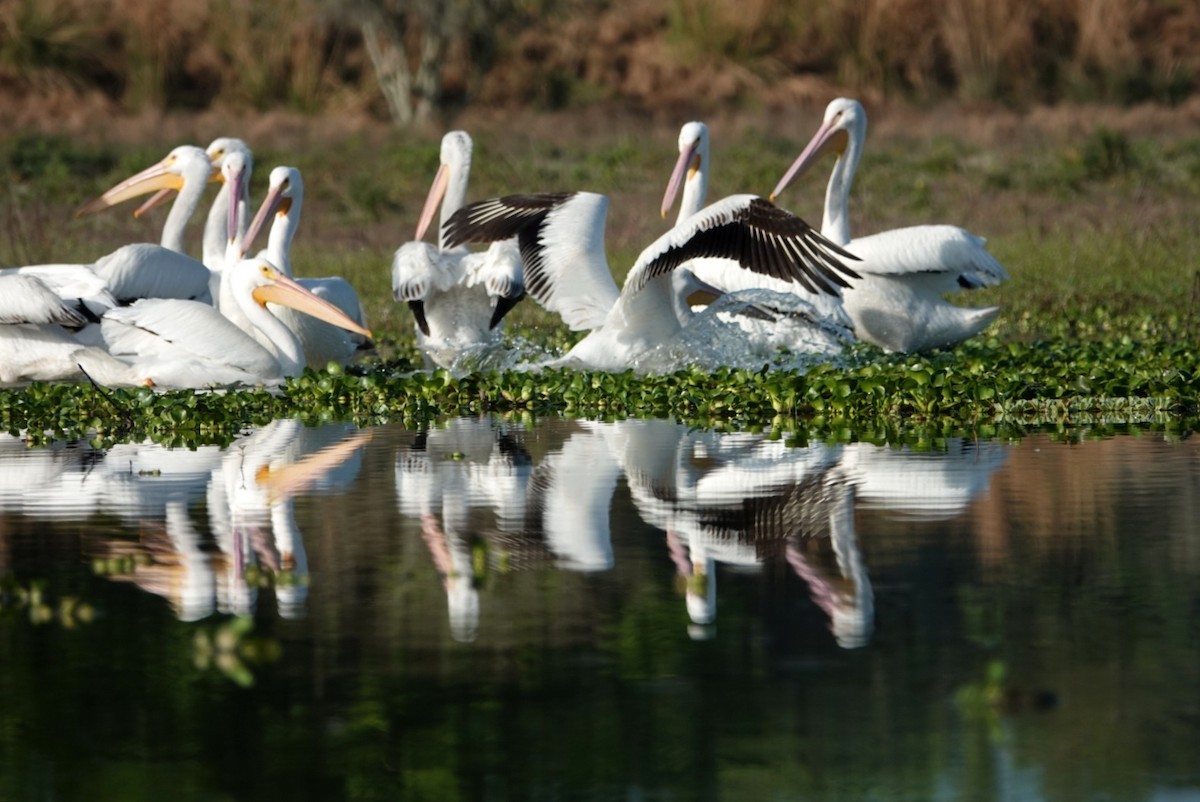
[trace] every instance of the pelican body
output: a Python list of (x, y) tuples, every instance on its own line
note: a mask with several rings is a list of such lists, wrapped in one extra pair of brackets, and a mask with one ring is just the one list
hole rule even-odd
[(663, 235), (641, 253), (618, 291), (604, 252), (604, 232), (609, 199), (592, 192), (575, 192), (509, 196), (470, 204), (452, 216), (446, 228), (448, 244), (495, 241), (516, 236), (529, 292), (546, 308), (559, 314), (572, 330), (592, 329), (562, 360), (562, 365), (602, 370), (622, 370), (637, 366), (640, 358), (656, 348), (674, 342), (684, 330), (685, 300), (672, 286), (671, 273), (694, 257), (735, 258), (742, 268), (798, 282), (815, 292), (833, 292), (856, 274), (840, 260), (854, 257), (828, 242), (802, 220), (753, 195), (735, 195), (711, 205)]
[(899, 228), (852, 240), (849, 219), (849, 194), (864, 145), (867, 125), (865, 109), (855, 100), (841, 97), (828, 104), (822, 125), (777, 185), (771, 197), (775, 198), (798, 176), (806, 172), (826, 151), (838, 154), (826, 191), (822, 234), (859, 256), (862, 280), (843, 292), (843, 303), (859, 338), (892, 352), (914, 352), (952, 346), (982, 331), (1000, 312), (999, 306), (979, 308), (960, 307), (947, 301), (941, 296), (952, 291), (997, 285), (1009, 277), (1005, 269), (985, 248), (985, 240), (959, 227), (948, 225), (922, 225)]

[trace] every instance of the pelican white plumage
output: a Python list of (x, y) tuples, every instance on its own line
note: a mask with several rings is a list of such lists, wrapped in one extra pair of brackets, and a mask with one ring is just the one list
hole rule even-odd
[(38, 276), (20, 273), (0, 274), (0, 385), (11, 385), (37, 381), (56, 381), (83, 378), (82, 363), (98, 376), (98, 382), (144, 384), (124, 365), (99, 348), (86, 346), (67, 329), (82, 327), (89, 318), (77, 306), (67, 303)]
[[(277, 166), (271, 171), (267, 193), (257, 213), (245, 232), (242, 250), (249, 250), (268, 219), (272, 220), (266, 249), (258, 254), (277, 266), (285, 275), (294, 278), (291, 262), (291, 244), (298, 228), (304, 195), (303, 180), (299, 169), (291, 166)], [(321, 368), (331, 361), (346, 365), (366, 341), (345, 329), (287, 309), (273, 310), (300, 339), (308, 365)], [(354, 287), (341, 276), (319, 278), (297, 278), (297, 282), (318, 297), (330, 302), (361, 326), (367, 327), (365, 310)]]
[(184, 254), (184, 234), (187, 222), (199, 206), (212, 169), (208, 156), (198, 147), (184, 145), (173, 149), (163, 160), (124, 180), (78, 210), (77, 217), (92, 213), (141, 195), (163, 189), (177, 190), (178, 194), (165, 221), (161, 244), (134, 243), (122, 247), (95, 262), (90, 268), (105, 281), (114, 296), (120, 304), (147, 297), (197, 300), (211, 303), (210, 271), (204, 264)]
[[(222, 266), (226, 260), (226, 247), (229, 240), (228, 220), (234, 220), (240, 224), (234, 235), (246, 234), (246, 227), (250, 221), (250, 175), (253, 171), (254, 154), (244, 140), (234, 137), (217, 137), (204, 150), (211, 164), (211, 180), (220, 181), (221, 185), (205, 218), (200, 260), (212, 271), (212, 298), (217, 299), (217, 285)], [(222, 168), (226, 159), (230, 154), (239, 154), (245, 165), (246, 179), (238, 192), (230, 193)], [(133, 217), (139, 217), (173, 197), (175, 189), (168, 187), (160, 189), (133, 212)], [(230, 194), (236, 194), (238, 206), (233, 216), (229, 214)], [(162, 232), (167, 233), (165, 224)]]
[(864, 237), (851, 239), (848, 207), (850, 190), (865, 142), (867, 121), (865, 110), (855, 99), (837, 98), (828, 105), (822, 125), (779, 182), (770, 197), (776, 198), (795, 178), (810, 168), (824, 152), (832, 150), (838, 155), (826, 191), (822, 234), (854, 252), (862, 261), (858, 268), (863, 280), (843, 292), (843, 303), (859, 337), (891, 352), (912, 352), (952, 346), (982, 331), (999, 314), (1000, 306), (973, 308), (956, 306), (941, 297), (948, 292), (996, 285), (1008, 278), (1005, 268), (984, 248), (985, 240), (955, 225), (922, 225), (899, 228)]
[(305, 366), (303, 352), (295, 335), (265, 308), (268, 302), (295, 308), (369, 337), (370, 333), (327, 302), (316, 297), (262, 259), (243, 260), (227, 272), (227, 279), (233, 283), (233, 297), (254, 326), (265, 334), (272, 347), (268, 350), (211, 306), (195, 302), (145, 299), (131, 306), (113, 309), (102, 318), (101, 331), (107, 348), (117, 359), (127, 360), (161, 387), (199, 388), (240, 384), (271, 384), (301, 373)]
[[(811, 293), (790, 280), (742, 269), (736, 260), (710, 257), (690, 260), (673, 273), (674, 290), (693, 302), (707, 303), (725, 293), (766, 291), (783, 295), (778, 305), (754, 304), (744, 313), (733, 316), (748, 334), (766, 338), (772, 345), (804, 350), (827, 348), (826, 344), (852, 341), (852, 324), (843, 307), (840, 293)], [(679, 209), (676, 225), (680, 225), (703, 208), (707, 200), (711, 154), (709, 129), (704, 122), (692, 121), (681, 126), (678, 139), (679, 155), (664, 193), (661, 214), (665, 220), (678, 195)], [(790, 325), (783, 324), (785, 315)]]
[(742, 268), (796, 281), (815, 292), (834, 292), (857, 274), (839, 260), (855, 257), (829, 242), (799, 218), (754, 195), (732, 195), (691, 216), (643, 250), (618, 291), (604, 252), (604, 231), (609, 201), (606, 196), (585, 192), (506, 196), (470, 204), (451, 217), (445, 231), (450, 247), (465, 242), (490, 242), (517, 236), (528, 290), (544, 307), (559, 314), (572, 330), (593, 329), (556, 364), (602, 370), (621, 370), (639, 366), (639, 360), (655, 348), (672, 343), (684, 330), (685, 301), (671, 285), (671, 272), (690, 259), (709, 256), (736, 259)]
[[(495, 241), (484, 253), (471, 253), (461, 247), (449, 247), (445, 241), (443, 228), (448, 220), (465, 202), (472, 154), (472, 140), (465, 131), (450, 131), (442, 139), (439, 167), (424, 204), (413, 241), (404, 244), (395, 253), (392, 264), (393, 293), (396, 300), (406, 302), (414, 314), (419, 346), (428, 359), (444, 366), (455, 359), (462, 350), (475, 346), (495, 343), (504, 316), (525, 296), (521, 259), (513, 241)], [(440, 210), (439, 242), (436, 247), (421, 241), (436, 211)]]

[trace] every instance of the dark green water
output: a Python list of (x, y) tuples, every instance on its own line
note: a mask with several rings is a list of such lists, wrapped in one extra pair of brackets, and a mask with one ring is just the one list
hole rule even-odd
[(1068, 445), (1039, 434), (1008, 443), (947, 441), (921, 453), (864, 445), (788, 447), (757, 435), (696, 432), (667, 422), (505, 424), (461, 420), (423, 434), (386, 426), (363, 435), (341, 425), (312, 431), (281, 421), (226, 448), (171, 453), (154, 446), (124, 446), (104, 454), (81, 445), (32, 450), (11, 439), (0, 448), (0, 800), (1180, 800), (1200, 797), (1200, 447), (1154, 434), (1125, 434)]

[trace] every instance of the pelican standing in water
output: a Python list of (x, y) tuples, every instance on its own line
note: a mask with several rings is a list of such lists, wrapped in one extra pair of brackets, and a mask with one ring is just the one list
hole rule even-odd
[(810, 168), (824, 152), (833, 151), (837, 156), (827, 188), (821, 233), (834, 242), (849, 249), (863, 261), (856, 267), (864, 279), (843, 292), (843, 302), (859, 337), (891, 352), (913, 352), (952, 346), (982, 331), (998, 314), (1001, 307), (968, 308), (952, 304), (941, 297), (948, 292), (996, 285), (1008, 278), (1005, 268), (984, 248), (985, 240), (959, 227), (948, 225), (923, 225), (899, 228), (852, 240), (849, 219), (849, 193), (864, 145), (867, 125), (865, 109), (854, 99), (840, 98), (828, 104), (822, 125), (776, 186), (770, 198), (775, 199), (795, 178)]
[(529, 292), (546, 308), (561, 315), (572, 329), (593, 329), (556, 364), (598, 370), (622, 370), (636, 366), (653, 349), (674, 342), (684, 330), (685, 300), (671, 283), (671, 272), (692, 258), (709, 257), (736, 259), (741, 268), (795, 281), (814, 292), (834, 292), (857, 274), (840, 261), (854, 257), (826, 240), (801, 219), (754, 195), (732, 195), (708, 207), (657, 239), (641, 253), (618, 292), (605, 256), (604, 233), (609, 199), (589, 191), (510, 196), (470, 204), (452, 216), (444, 231), (450, 247), (466, 242), (490, 242), (517, 236)]
[[(444, 366), (452, 361), (465, 349), (498, 342), (498, 330), (504, 317), (525, 295), (524, 278), (520, 257), (512, 241), (496, 241), (484, 253), (470, 253), (463, 247), (451, 247), (445, 241), (444, 224), (465, 203), (473, 144), (465, 131), (450, 131), (442, 139), (439, 167), (420, 215), (414, 240), (403, 245), (395, 252), (392, 264), (393, 293), (396, 300), (406, 302), (414, 314), (418, 344), (427, 359)], [(435, 214), (440, 209), (439, 244), (435, 247), (421, 241)]]

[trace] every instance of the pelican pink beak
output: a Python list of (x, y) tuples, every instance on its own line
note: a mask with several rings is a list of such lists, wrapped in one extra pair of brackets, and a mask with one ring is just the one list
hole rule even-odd
[(448, 188), (450, 173), (449, 166), (441, 164), (436, 174), (428, 194), (417, 225), (415, 240), (420, 241), (431, 223)]
[(369, 339), (373, 339), (372, 332), (357, 323), (336, 306), (310, 292), (294, 280), (288, 277), (265, 260), (255, 260), (262, 283), (254, 288), (252, 296), (257, 304), (264, 305), (270, 303), (282, 305), (310, 315), (327, 323), (361, 335)]
[[(227, 186), (229, 199), (226, 224), (227, 242), (231, 245), (236, 242), (239, 230), (240, 199), (242, 195), (243, 183), (246, 179), (246, 161), (240, 157), (235, 160), (231, 157), (223, 162), (220, 168), (221, 177)], [(243, 243), (241, 253), (245, 252), (246, 247)]]
[(661, 209), (661, 215), (665, 220), (686, 177), (690, 179), (695, 172), (701, 168), (699, 161), (700, 157), (697, 151), (698, 139), (681, 150), (667, 186), (664, 196)]
[(291, 207), (292, 199), (283, 195), (288, 185), (281, 183), (270, 188), (259, 209), (250, 224), (243, 238), (242, 253), (248, 252), (267, 220), (272, 214), (286, 215)]
[(134, 218), (139, 218), (151, 210), (167, 202), (172, 198), (176, 191), (173, 189), (161, 189), (153, 195), (133, 212)]
[(849, 134), (841, 124), (841, 116), (839, 115), (824, 121), (807, 145), (775, 187), (769, 198), (772, 202), (798, 176), (806, 172), (826, 151), (833, 151), (840, 156), (846, 149), (849, 139)]

